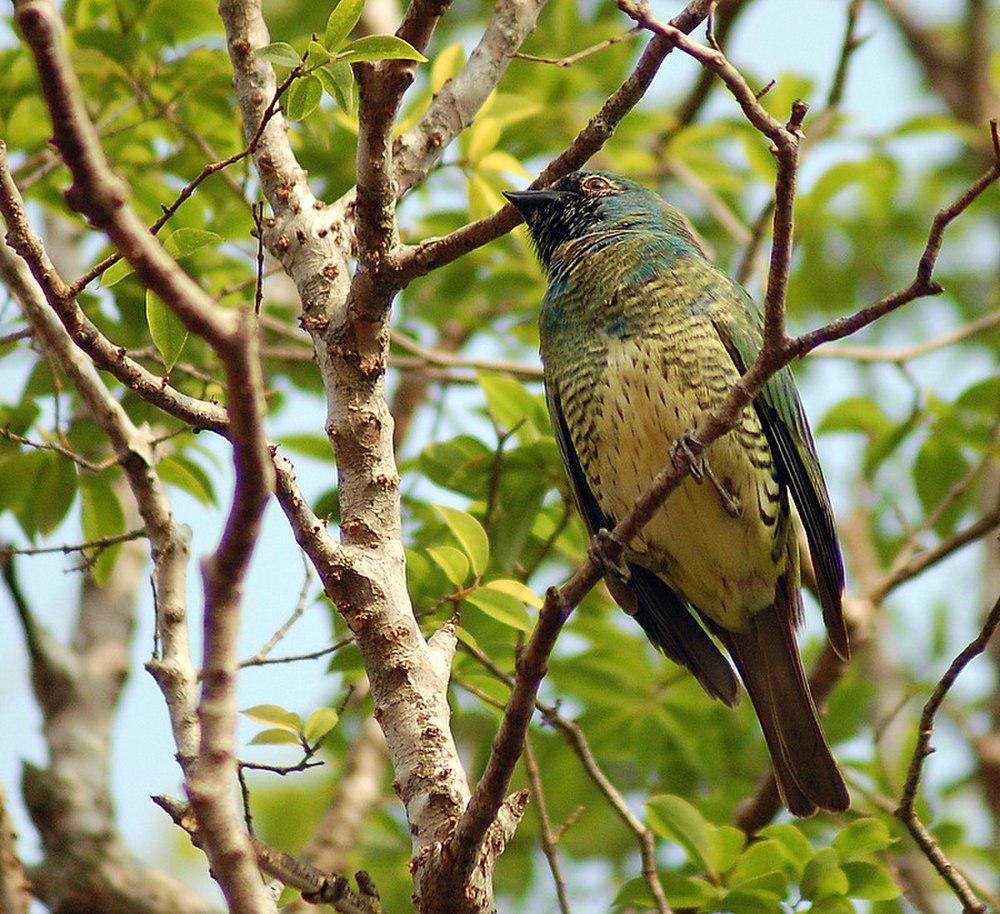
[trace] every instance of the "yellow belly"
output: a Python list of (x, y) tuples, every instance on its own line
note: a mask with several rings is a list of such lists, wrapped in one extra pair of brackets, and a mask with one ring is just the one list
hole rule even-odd
[[(737, 429), (708, 448), (705, 458), (712, 477), (698, 481), (689, 476), (670, 496), (631, 546), (633, 559), (659, 573), (671, 587), (704, 614), (729, 630), (745, 630), (751, 615), (773, 603), (776, 582), (784, 571), (786, 526), (780, 517), (780, 490), (771, 470), (766, 441), (754, 410), (746, 410)], [(616, 341), (611, 345), (605, 383), (591, 393), (599, 405), (592, 425), (597, 439), (588, 474), (596, 475), (594, 491), (605, 514), (621, 519), (668, 461), (673, 442), (695, 426), (705, 411), (719, 402), (737, 375), (720, 379), (717, 360), (708, 368), (692, 363), (663, 366), (663, 356), (656, 357), (645, 342)]]

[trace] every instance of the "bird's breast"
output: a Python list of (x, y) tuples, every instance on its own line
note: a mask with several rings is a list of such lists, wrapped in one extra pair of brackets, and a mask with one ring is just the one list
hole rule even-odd
[[(616, 521), (626, 514), (669, 460), (673, 443), (695, 427), (705, 412), (719, 405), (739, 376), (710, 321), (689, 314), (685, 319), (649, 328), (642, 337), (623, 338), (613, 333), (604, 334), (597, 357), (579, 359), (560, 381), (560, 395), (573, 442), (600, 508)], [(769, 447), (753, 409), (747, 409), (734, 432), (714, 443), (706, 452), (704, 479), (686, 478), (633, 543), (634, 559), (661, 574), (669, 585), (701, 611), (727, 629), (744, 630), (752, 613), (772, 603), (776, 583), (785, 568), (788, 505), (774, 473)]]

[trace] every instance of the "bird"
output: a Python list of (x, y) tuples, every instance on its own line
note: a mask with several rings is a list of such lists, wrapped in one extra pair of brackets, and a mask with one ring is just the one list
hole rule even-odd
[(849, 808), (849, 792), (824, 734), (803, 668), (795, 634), (803, 615), (798, 526), (804, 529), (830, 645), (842, 659), (850, 655), (843, 610), (844, 570), (831, 504), (810, 429), (791, 371), (780, 369), (742, 412), (731, 433), (712, 443), (614, 564), (599, 546), (631, 508), (707, 411), (716, 408), (756, 358), (762, 345), (763, 314), (752, 296), (713, 263), (687, 220), (661, 197), (636, 181), (606, 171), (575, 171), (544, 188), (505, 193), (521, 215), (548, 280), (538, 319), (546, 403), (575, 502), (591, 536), (610, 594), (666, 656), (689, 670), (709, 695), (732, 707), (740, 699), (734, 664), (759, 719), (783, 804), (797, 817)]

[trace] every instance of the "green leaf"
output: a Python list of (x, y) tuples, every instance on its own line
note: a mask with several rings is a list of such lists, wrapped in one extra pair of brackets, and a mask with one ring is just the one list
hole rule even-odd
[(101, 285), (106, 288), (113, 286), (122, 279), (131, 274), (134, 271), (126, 259), (122, 258), (105, 270), (101, 277)]
[(188, 338), (188, 330), (174, 312), (157, 296), (147, 289), (146, 294), (146, 317), (152, 339), (163, 360), (167, 373), (173, 368)]
[(255, 721), (271, 725), (295, 733), (302, 730), (302, 721), (298, 714), (275, 704), (262, 704), (240, 711), (243, 715)]
[(37, 474), (30, 490), (30, 503), (33, 509), (33, 527), (45, 537), (59, 527), (73, 503), (77, 490), (77, 472), (75, 464), (67, 458), (54, 452), (42, 452), (37, 460), (38, 464)]
[(847, 892), (850, 896), (871, 901), (889, 901), (901, 895), (899, 887), (883, 864), (875, 862), (855, 860), (844, 864), (842, 868), (849, 884)]
[(279, 436), (275, 439), (277, 443), (307, 457), (328, 462), (333, 462), (334, 456), (329, 440), (323, 435), (307, 433), (296, 433), (287, 435)]
[(489, 542), (486, 532), (478, 520), (468, 513), (453, 508), (437, 505), (432, 505), (461, 545), (470, 559), (474, 572), (477, 576), (483, 573), (488, 563), (489, 557)]
[(503, 624), (525, 632), (531, 632), (533, 627), (531, 618), (521, 601), (499, 591), (480, 588), (466, 595), (465, 600), (492, 618)]
[(308, 61), (311, 66), (316, 66), (325, 64), (332, 60), (332, 56), (323, 45), (313, 39), (308, 46)]
[(163, 482), (179, 487), (205, 505), (214, 505), (216, 501), (212, 481), (206, 472), (198, 465), (183, 455), (177, 454), (165, 458), (157, 464), (157, 470)]
[(527, 390), (525, 385), (515, 379), (502, 375), (480, 372), (477, 377), (486, 397), (488, 407), (495, 422), (505, 432), (517, 427), (517, 437), (526, 444), (538, 438), (538, 432), (548, 431), (549, 425), (547, 413), (541, 398)]
[(837, 852), (841, 862), (845, 863), (888, 847), (895, 842), (887, 825), (881, 820), (873, 818), (864, 818), (852, 822), (833, 839), (832, 846)]
[(847, 898), (843, 896), (833, 895), (818, 901), (809, 907), (806, 914), (854, 914), (856, 909), (853, 903)]
[(835, 432), (861, 432), (873, 439), (889, 432), (893, 424), (874, 400), (866, 397), (849, 397), (835, 404), (825, 415), (816, 430), (820, 434)]
[(338, 723), (339, 716), (333, 708), (322, 707), (312, 712), (306, 721), (302, 731), (306, 741), (312, 745), (324, 738)]
[(477, 163), (495, 148), (501, 136), (502, 128), (495, 118), (479, 118), (467, 133), (467, 147), (466, 158), (473, 163)]
[(741, 854), (736, 866), (736, 870), (731, 879), (732, 885), (741, 885), (768, 874), (777, 872), (783, 873), (790, 864), (788, 852), (780, 843), (773, 839), (766, 839), (752, 844)]
[(358, 23), (364, 7), (365, 0), (340, 0), (332, 11), (327, 21), (323, 43), (329, 52), (339, 51), (350, 34)]
[(923, 444), (918, 452), (913, 466), (912, 475), (918, 496), (925, 511), (930, 511), (946, 496), (952, 487), (969, 470), (969, 464), (958, 445), (952, 440), (940, 435), (931, 434)]
[(627, 881), (620, 887), (613, 900), (613, 907), (618, 908), (646, 909), (653, 908), (655, 904), (645, 879), (641, 877), (636, 877)]
[(732, 826), (724, 825), (713, 828), (708, 834), (709, 857), (713, 870), (717, 873), (724, 873), (734, 866), (746, 845), (746, 834), (740, 829)]
[(655, 833), (665, 838), (676, 841), (684, 848), (690, 861), (698, 868), (714, 874), (711, 864), (710, 826), (699, 811), (684, 799), (671, 795), (653, 796), (646, 805), (646, 815), (648, 823)]
[(293, 68), (301, 63), (301, 57), (290, 44), (283, 42), (275, 42), (257, 50), (256, 54), (271, 63)]
[(760, 836), (776, 840), (787, 852), (788, 859), (795, 863), (796, 875), (801, 875), (802, 870), (807, 861), (813, 857), (815, 850), (804, 834), (794, 825), (787, 823), (778, 823), (766, 827), (760, 831)]
[(458, 640), (475, 650), (480, 650), (477, 639), (466, 629), (459, 625), (455, 625), (455, 632)]
[(353, 72), (348, 63), (338, 62), (320, 68), (316, 73), (325, 91), (334, 98), (340, 108), (346, 113), (350, 113), (354, 110), (356, 103), (356, 93)]
[(470, 563), (465, 553), (454, 547), (446, 545), (439, 547), (426, 549), (427, 553), (434, 563), (440, 567), (451, 582), (456, 585), (461, 585), (468, 578)]
[(385, 35), (375, 35), (361, 38), (344, 45), (337, 57), (337, 60), (351, 63), (387, 59), (410, 60), (421, 62), (426, 62), (427, 58), (406, 41), (395, 36)]
[[(104, 477), (88, 475), (80, 478), (81, 508), (81, 523), (84, 540), (89, 542), (125, 532), (125, 516), (119, 499)], [(96, 583), (103, 587), (108, 581), (121, 545), (118, 544), (103, 550), (92, 566), (92, 574)]]
[(221, 244), (224, 240), (221, 235), (214, 232), (196, 228), (182, 227), (171, 233), (163, 242), (164, 249), (177, 259), (182, 258), (204, 247)]
[(284, 95), (283, 109), (288, 119), (296, 121), (303, 121), (317, 107), (322, 97), (323, 86), (319, 79), (313, 73), (295, 80)]
[(801, 893), (804, 898), (816, 901), (832, 896), (845, 895), (848, 890), (848, 878), (838, 864), (837, 852), (828, 847), (817, 851), (806, 864), (801, 879)]
[(661, 874), (661, 882), (669, 904), (674, 910), (687, 909), (700, 910), (704, 908), (717, 898), (721, 893), (720, 889), (701, 878), (672, 872)]
[(284, 729), (273, 728), (262, 731), (254, 736), (249, 743), (251, 745), (301, 745), (296, 734)]
[(522, 602), (539, 609), (543, 606), (543, 600), (523, 583), (510, 579), (500, 579), (486, 583), (483, 587), (509, 595)]

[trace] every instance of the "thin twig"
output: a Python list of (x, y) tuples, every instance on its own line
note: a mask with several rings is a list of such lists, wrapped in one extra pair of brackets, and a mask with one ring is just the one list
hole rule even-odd
[(554, 882), (560, 911), (564, 914), (572, 914), (564, 878), (561, 869), (556, 840), (552, 830), (540, 774), (530, 742), (526, 738), (525, 745), (525, 764), (534, 803), (538, 816), (542, 847)]
[(80, 544), (69, 544), (47, 547), (19, 547), (0, 545), (0, 553), (8, 555), (20, 555), (27, 556), (60, 553), (65, 554), (93, 552), (98, 554), (112, 546), (142, 538), (148, 535), (145, 528), (140, 528), (125, 533), (103, 537)]
[(987, 914), (988, 908), (975, 894), (965, 879), (945, 856), (939, 845), (917, 816), (915, 809), (916, 798), (925, 758), (933, 751), (930, 742), (933, 733), (934, 719), (949, 690), (966, 666), (977, 656), (982, 654), (1000, 622), (1000, 598), (989, 613), (980, 632), (953, 661), (925, 705), (920, 718), (917, 741), (908, 770), (907, 777), (895, 815), (904, 823), (924, 854), (960, 901), (966, 914)]
[[(315, 903), (331, 905), (339, 914), (384, 914), (373, 882), (366, 872), (356, 873), (359, 892), (352, 890), (346, 877), (322, 872), (311, 865), (297, 859), (283, 851), (270, 847), (251, 835), (249, 841), (260, 869), (285, 884), (301, 891)], [(187, 832), (195, 846), (201, 847), (203, 836), (190, 806), (170, 797), (154, 796), (152, 801), (167, 813), (175, 824)]]
[(640, 25), (627, 30), (572, 54), (559, 58), (547, 58), (518, 52), (510, 55), (515, 59), (546, 64), (564, 68), (569, 67), (580, 61), (588, 58), (597, 53), (639, 34), (644, 30)]
[[(240, 668), (264, 665), (271, 651), (285, 636), (305, 610), (310, 588), (315, 575), (314, 568), (302, 553), (305, 577), (293, 611), (288, 618), (274, 633), (260, 650), (252, 657), (240, 663)], [(288, 662), (286, 658), (283, 662)]]

